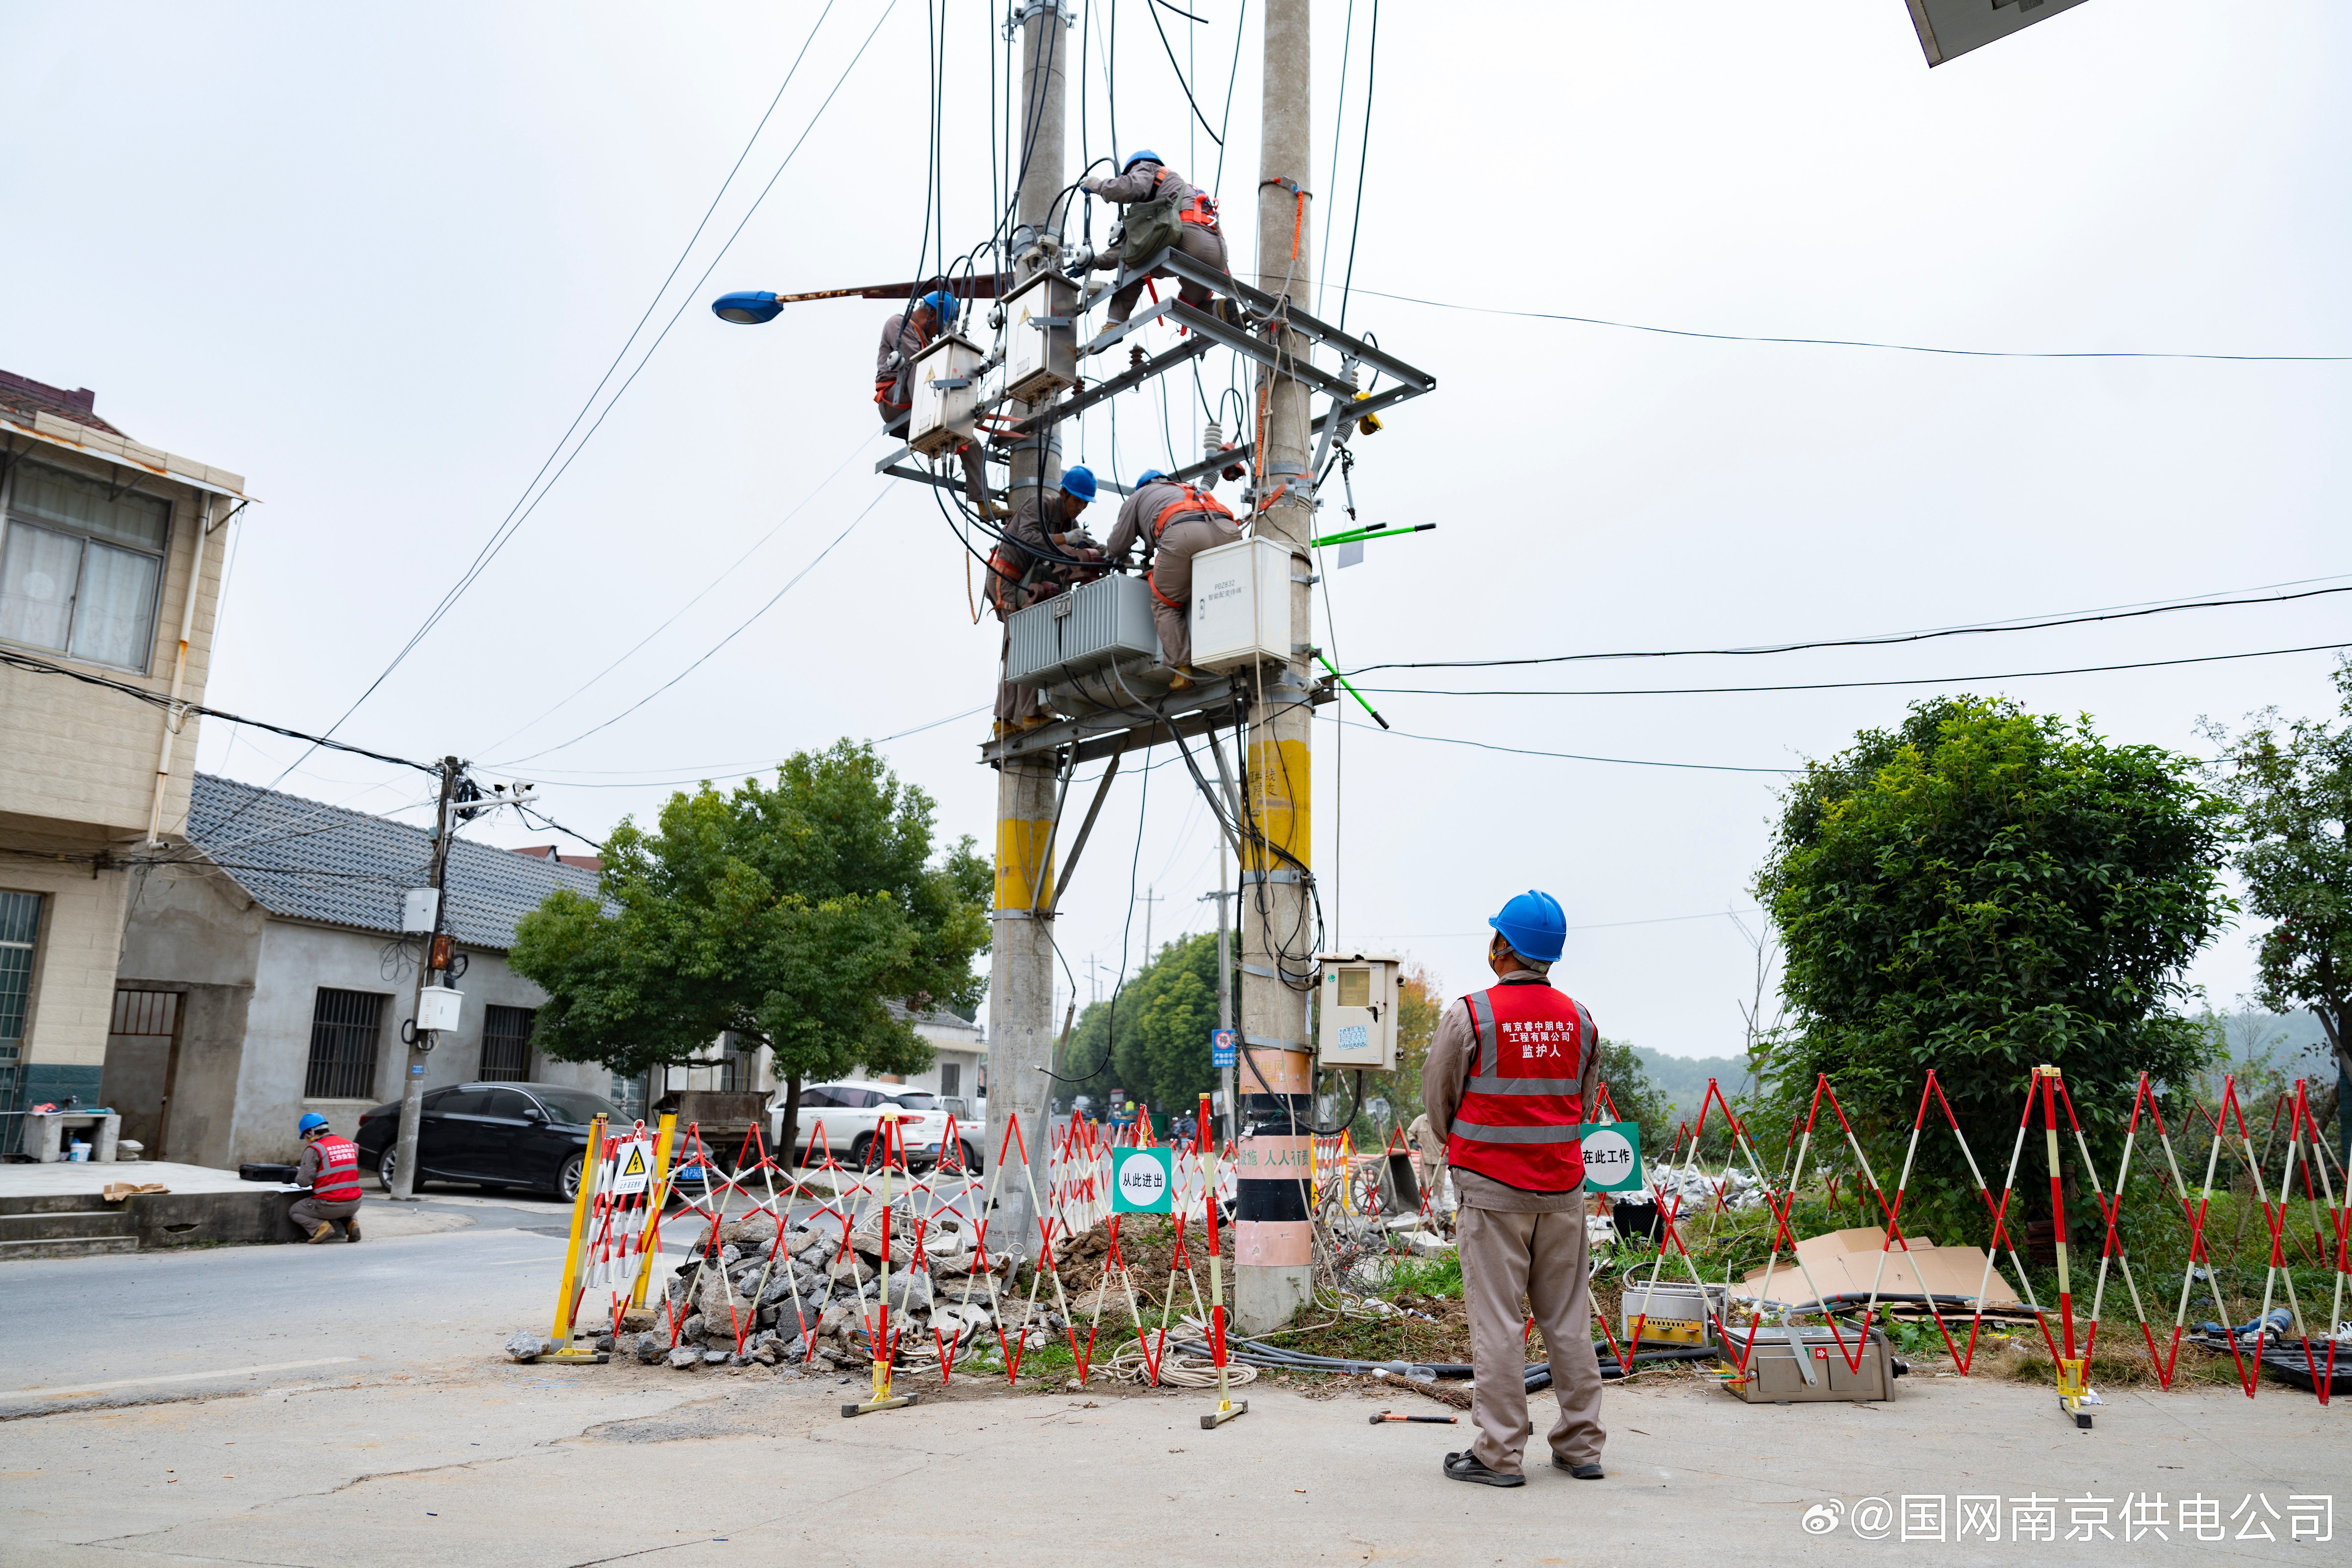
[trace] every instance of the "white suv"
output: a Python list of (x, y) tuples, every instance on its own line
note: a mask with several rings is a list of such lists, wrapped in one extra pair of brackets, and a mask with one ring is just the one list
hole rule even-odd
[[(885, 1110), (895, 1112), (908, 1163), (918, 1167), (935, 1164), (940, 1157), (949, 1125), (948, 1114), (929, 1107), (933, 1097), (898, 1085), (866, 1082), (805, 1084), (801, 1090), (794, 1164), (804, 1165), (823, 1151), (852, 1168), (879, 1164), (883, 1146), (879, 1130)], [(977, 1130), (958, 1126), (966, 1169), (980, 1169)], [(784, 1100), (781, 1094), (771, 1103), (772, 1140), (781, 1146)]]

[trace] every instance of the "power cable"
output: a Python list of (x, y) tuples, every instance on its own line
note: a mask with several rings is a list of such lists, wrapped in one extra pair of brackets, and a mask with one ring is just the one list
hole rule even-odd
[[(1194, 118), (1222, 150), (1224, 142), (1218, 132), (1210, 127), (1194, 97), (1192, 87), (1167, 38), (1158, 14), (1165, 0), (1149, 0), (1147, 9), (1166, 52), (1171, 69), (1190, 105)], [(1196, 22), (1202, 19), (1177, 10), (1176, 14)]]
[(1347, 269), (1342, 287), (1337, 326), (1344, 331), (1352, 286), (1352, 276), (1357, 252), (1376, 81), (1380, 0), (1373, 0), (1368, 57), (1362, 144), (1360, 148)]
[[(400, 665), (420, 642), (439, 622), (511, 538), (536, 508), (539, 500), (531, 499), (534, 489), (539, 489), (539, 498), (542, 500), (556, 479), (560, 479), (563, 469), (559, 468), (552, 479), (547, 479), (547, 489), (539, 489), (541, 479), (547, 476), (549, 468), (594, 405), (597, 399), (641, 333), (707, 226), (718, 205), (755, 144), (797, 71), (833, 6), (835, 0), (827, 0), (827, 4), (810, 30), (777, 92), (746, 142), (697, 226), (636, 323), (579, 411), (557, 442), (501, 522), (493, 531), (492, 535), (457, 582), (445, 595), (417, 630), (403, 647), (392, 660), (338, 721), (329, 727), (327, 733), (331, 733), (366, 700)], [(660, 340), (656, 339), (653, 348), (658, 349)], [(588, 437), (593, 437), (595, 428), (592, 426)], [(648, 349), (646, 357), (650, 357), (653, 350)], [(581, 446), (584, 447), (587, 437), (583, 437)], [(564, 467), (568, 468), (570, 459), (566, 458)], [(753, 211), (760, 202), (754, 201)], [(621, 391), (627, 390), (625, 382)], [(614, 402), (620, 395), (616, 392)], [(763, 189), (761, 200), (766, 194)], [(826, 101), (831, 102), (830, 94)], [(576, 457), (578, 448), (572, 454)], [(601, 416), (598, 424), (602, 423)]]
[(1526, 319), (1538, 319), (1702, 340), (1772, 344), (1850, 347), (1949, 356), (2048, 360), (2135, 359), (2263, 363), (2347, 363), (2352, 355), (2254, 354), (2158, 351), (1996, 351), (1868, 341), (1792, 336), (1714, 332), (1559, 313), (1528, 311), (1446, 302), (1366, 289), (1365, 292), (1372, 297), (1447, 310)]
[(1902, 645), (1953, 637), (2032, 631), (2071, 626), (2134, 619), (2189, 610), (2286, 603), (2352, 592), (2351, 584), (2283, 595), (2229, 598), (2206, 598), (2051, 617), (1979, 623), (1880, 636), (1722, 647), (1603, 652), (1500, 659), (1375, 663), (1345, 672), (1351, 678), (1381, 669), (1496, 668), (1578, 662), (1700, 657), (1749, 657), (1831, 648)]
[(1383, 694), (1440, 695), (1460, 697), (1517, 696), (1580, 697), (1727, 694), (1954, 684), (2122, 671), (2257, 658), (2317, 651), (2333, 651), (2352, 647), (2352, 643), (2340, 642), (2267, 650), (2064, 668), (1949, 677), (1674, 689), (1483, 689), (1363, 688), (1366, 691)]
[(1798, 768), (1773, 768), (1620, 758), (1506, 746), (1458, 738), (1430, 735), (1391, 729), (1367, 732), (1431, 742), (1452, 744), (1503, 753), (1602, 763), (1685, 770), (1792, 776), (1804, 771)]
[(882, 489), (837, 536), (758, 609), (682, 670), (625, 710), (568, 741), (508, 763), (485, 765), (509, 768), (568, 748), (622, 721), (687, 678), (764, 616), (848, 537), (890, 491)]

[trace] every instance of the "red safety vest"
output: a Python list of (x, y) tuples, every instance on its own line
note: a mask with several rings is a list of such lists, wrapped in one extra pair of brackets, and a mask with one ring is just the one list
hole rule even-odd
[(1450, 1127), (1446, 1155), (1450, 1163), (1519, 1190), (1558, 1194), (1578, 1189), (1584, 1178), (1579, 1126), (1585, 1118), (1580, 1083), (1598, 1040), (1589, 1013), (1581, 1005), (1547, 984), (1506, 984), (1466, 996), (1474, 1035), (1470, 1076)]
[(331, 1133), (321, 1133), (310, 1142), (318, 1154), (319, 1165), (314, 1176), (311, 1195), (316, 1201), (334, 1203), (361, 1201), (362, 1194), (359, 1178), (360, 1152), (355, 1142)]
[[(1213, 496), (1189, 484), (1184, 484), (1185, 500), (1171, 503), (1158, 514), (1151, 526), (1151, 539), (1155, 548), (1169, 523), (1179, 516), (1202, 515), (1222, 515), (1229, 521), (1236, 521), (1229, 509)], [(1151, 574), (1146, 573), (1147, 586), (1159, 602), (1173, 609), (1183, 610), (1183, 603), (1166, 597), (1158, 588)]]

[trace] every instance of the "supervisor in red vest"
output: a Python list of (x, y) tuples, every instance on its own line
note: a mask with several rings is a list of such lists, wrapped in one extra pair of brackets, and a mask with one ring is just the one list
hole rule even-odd
[(1525, 1297), (1547, 1344), (1559, 1414), (1548, 1436), (1552, 1465), (1580, 1479), (1602, 1479), (1601, 1378), (1591, 1341), (1580, 1127), (1596, 1095), (1600, 1039), (1588, 1009), (1550, 984), (1549, 971), (1563, 951), (1566, 927), (1561, 906), (1547, 893), (1533, 890), (1511, 899), (1493, 920), (1488, 958), (1497, 984), (1454, 1002), (1443, 1016), (1426, 1058), (1422, 1097), (1433, 1131), (1443, 1139), (1458, 1205), (1457, 1238), (1475, 1367), (1472, 1415), (1478, 1433), (1470, 1448), (1446, 1456), (1443, 1468), (1449, 1479), (1504, 1487), (1525, 1485), (1520, 1458), (1528, 1429), (1520, 1300)]
[(360, 1152), (355, 1143), (331, 1131), (325, 1117), (313, 1112), (303, 1114), (298, 1125), (304, 1146), (295, 1184), (310, 1189), (309, 1194), (297, 1200), (289, 1208), (289, 1217), (313, 1245), (330, 1239), (340, 1224), (349, 1243), (362, 1240), (358, 1214), (362, 1197), (359, 1173)]

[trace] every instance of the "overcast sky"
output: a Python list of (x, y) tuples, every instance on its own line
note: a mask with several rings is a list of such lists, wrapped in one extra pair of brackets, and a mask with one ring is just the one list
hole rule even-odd
[[(924, 5), (838, 0), (676, 278), (661, 289), (819, 16), (820, 5), (87, 5), (18, 2), (0, 10), (16, 142), (0, 285), (0, 369), (97, 393), (97, 410), (139, 439), (250, 477), (207, 702), (299, 729), (331, 724), (384, 668), (557, 454), (578, 453), (453, 611), (338, 732), (364, 746), (541, 782), (551, 815), (593, 837), (700, 776), (728, 781), (800, 749), (868, 736), (938, 801), (943, 832), (990, 839), (995, 783), (975, 756), (992, 694), (998, 629), (971, 622), (965, 556), (925, 494), (882, 479), (868, 366), (885, 307), (855, 300), (801, 305), (758, 331), (719, 323), (704, 303), (726, 289), (816, 289), (906, 278), (921, 252), (929, 124)], [(1931, 72), (1902, 3), (1444, 5), (1383, 6), (1349, 322), (1440, 382), (1359, 447), (1362, 521), (1440, 525), (1329, 576), (1318, 638), (1345, 664), (1729, 646), (1880, 633), (2352, 577), (2344, 517), (2352, 364), (1978, 357), (1693, 338), (1436, 308), (1370, 294), (1708, 331), (2012, 351), (2352, 354), (2342, 151), (2352, 140), (2343, 5), (2097, 0)], [(1684, 1056), (1735, 1050), (1751, 954), (1726, 911), (1745, 910), (1782, 774), (1540, 759), (1379, 733), (1328, 708), (1316, 729), (1316, 856), (1336, 943), (1402, 950), (1457, 991), (1478, 976), (1486, 915), (1526, 886), (1555, 891), (1577, 925), (1560, 976), (1612, 1036)], [(1373, 696), (1400, 732), (1641, 762), (1788, 770), (1938, 689), (2006, 693), (2126, 741), (2203, 752), (2199, 717), (2329, 710), (2326, 652), (2035, 679), (2016, 673), (2352, 641), (2342, 596), (1909, 647), (1366, 678), (1366, 686), (1597, 688), (1967, 679), (1869, 689), (1650, 697)], [(1208, 0), (1160, 15), (1225, 153), (1196, 125), (1142, 1), (1075, 2), (1086, 19), (1086, 148), (1074, 102), (1068, 174), (1114, 145), (1148, 144), (1223, 197), (1236, 264), (1255, 258), (1259, 8)], [(1174, 766), (1118, 784), (1059, 923), (1078, 985), (1213, 916), (1213, 830)], [(1336, 218), (1323, 313), (1337, 315), (1363, 131), (1370, 0), (1358, 0), (1342, 92), (1343, 0), (1317, 5), (1314, 230)], [(946, 250), (964, 251), (992, 227), (991, 6), (946, 0)], [(422, 776), (281, 742), (207, 722), (204, 768), (417, 821)], [(1120, 477), (1198, 445), (1201, 407), (1183, 381), (1088, 421), (1075, 447)], [(2210, 949), (2192, 975), (2224, 1006), (2252, 983), (2243, 931)], [(593, 405), (590, 395), (652, 302), (649, 323)], [(471, 831), (512, 845), (550, 837), (503, 820)]]

